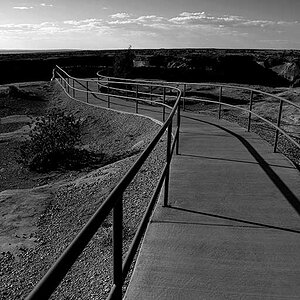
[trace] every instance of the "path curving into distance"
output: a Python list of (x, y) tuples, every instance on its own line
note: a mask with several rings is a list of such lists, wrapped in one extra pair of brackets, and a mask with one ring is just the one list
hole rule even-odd
[[(300, 208), (300, 175), (290, 161), (280, 153), (274, 153), (271, 146), (254, 133), (250, 133), (236, 124), (206, 116), (184, 112), (181, 119), (179, 154), (172, 159), (169, 198), (169, 206), (163, 206), (163, 200), (161, 196), (152, 216), (125, 296), (127, 300), (138, 299), (299, 299), (300, 291), (300, 224), (299, 220)], [(134, 102), (124, 102), (112, 97), (111, 109), (134, 112)], [(161, 110), (141, 105), (138, 113), (161, 120)], [(101, 105), (102, 99), (88, 99), (96, 105)], [(89, 89), (97, 88), (96, 84)]]

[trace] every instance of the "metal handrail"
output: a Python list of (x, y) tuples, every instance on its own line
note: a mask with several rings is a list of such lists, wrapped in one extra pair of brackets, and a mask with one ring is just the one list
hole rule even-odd
[[(168, 117), (158, 132), (130, 169), (117, 185), (79, 233), (50, 269), (36, 286), (26, 299), (28, 300), (41, 299), (49, 299), (52, 293), (53, 293), (89, 242), (111, 211), (113, 212), (113, 284), (108, 299), (122, 299), (122, 286), (129, 271), (130, 267), (148, 223), (154, 206), (164, 183), (164, 205), (168, 206), (168, 193), (170, 164), (175, 147), (178, 155), (180, 119), (180, 110), (181, 90), (173, 87), (169, 87), (177, 92), (177, 97), (174, 105)], [(163, 170), (149, 204), (125, 258), (124, 262), (122, 262), (122, 217), (123, 213), (122, 200), (123, 193), (136, 175), (165, 133), (167, 131), (167, 142), (166, 161)], [(57, 81), (72, 99), (77, 99), (68, 92), (73, 88), (69, 83), (69, 79), (81, 80), (70, 76), (58, 66), (53, 73), (55, 79), (57, 74), (64, 82), (68, 88), (64, 88), (62, 83), (58, 80)], [(172, 125), (175, 114), (177, 115), (177, 125), (176, 132), (172, 142)], [(68, 79), (62, 79), (58, 74), (57, 70), (64, 72)], [(89, 91), (77, 89), (83, 92), (89, 92)], [(162, 105), (163, 109), (167, 106)]]
[(207, 83), (187, 82), (183, 82), (163, 81), (148, 80), (136, 79), (130, 79), (114, 77), (110, 77), (102, 75), (98, 72), (97, 73), (98, 78), (111, 78), (117, 80), (122, 79), (124, 83), (125, 81), (134, 82), (152, 83), (169, 84), (167, 85), (174, 84), (180, 86), (188, 85), (207, 86), (221, 87), (238, 89), (243, 90), (251, 91), (258, 94), (262, 94), (271, 97), (278, 99), (276, 100), (281, 100), (299, 109), (300, 109), (300, 105), (298, 105), (282, 97), (272, 94), (259, 90), (247, 87), (231, 85), (227, 84), (211, 83)]
[[(109, 81), (112, 83), (124, 84), (128, 84), (136, 86), (154, 86), (158, 88), (163, 88), (163, 95), (159, 95), (151, 93), (142, 92), (138, 91), (138, 95), (149, 95), (151, 99), (153, 95), (163, 97), (163, 103), (156, 101), (145, 99), (138, 97), (119, 95), (109, 93), (105, 93), (98, 91), (99, 92), (89, 90), (87, 85), (85, 86), (79, 81), (82, 81), (87, 83), (92, 82), (98, 84), (97, 79), (88, 79), (72, 77), (65, 71), (60, 67), (56, 65), (56, 69), (63, 73), (69, 79), (71, 79), (83, 87), (86, 90), (82, 90), (70, 85), (69, 81), (65, 80), (64, 77), (59, 74), (57, 74), (63, 81), (68, 89), (72, 89), (74, 91), (85, 92), (86, 94), (99, 95), (110, 97), (110, 96), (118, 98), (130, 100), (134, 100), (139, 102), (150, 103), (164, 107), (169, 109), (173, 108), (165, 103), (166, 89), (174, 90), (178, 93), (179, 89), (175, 87), (166, 85), (161, 85), (150, 83), (151, 84), (143, 83), (128, 83), (120, 79), (117, 81)], [(163, 108), (163, 122), (165, 119), (165, 111)], [(110, 89), (115, 90), (119, 90), (116, 88), (110, 87)], [(119, 89), (121, 91), (129, 91), (125, 89)], [(137, 108), (136, 113), (138, 113), (138, 105), (135, 107)], [(110, 104), (108, 100), (108, 108)], [(67, 89), (66, 92), (70, 92)], [(123, 106), (125, 105), (120, 105)]]
[[(128, 273), (146, 227), (148, 223), (154, 206), (163, 184), (165, 185), (164, 192), (164, 205), (168, 206), (168, 192), (170, 164), (174, 150), (178, 153), (180, 120), (180, 100), (183, 99), (183, 109), (185, 105), (184, 100), (192, 100), (216, 104), (219, 104), (219, 117), (221, 117), (221, 106), (223, 105), (236, 108), (249, 113), (248, 126), (248, 131), (250, 130), (251, 116), (254, 115), (276, 129), (274, 152), (277, 146), (279, 132), (286, 136), (292, 143), (300, 149), (300, 144), (291, 138), (280, 126), (283, 103), (288, 103), (299, 109), (299, 106), (284, 98), (254, 89), (223, 84), (172, 82), (164, 82), (141, 80), (135, 80), (102, 76), (108, 82), (123, 85), (146, 86), (153, 86), (163, 88), (163, 98), (165, 101), (165, 89), (168, 88), (177, 92), (177, 96), (173, 107), (160, 102), (148, 100), (136, 97), (131, 97), (93, 91), (89, 90), (88, 86), (89, 82), (97, 83), (100, 79), (82, 79), (73, 77), (57, 66), (53, 73), (54, 77), (58, 76), (58, 82), (71, 98), (76, 100), (75, 91), (85, 92), (88, 100), (88, 95), (111, 97), (134, 100), (138, 103), (140, 101), (147, 103), (154, 103), (161, 106), (163, 110), (163, 120), (165, 107), (172, 110), (159, 131), (134, 164), (79, 233), (26, 299), (28, 300), (49, 298), (59, 284), (77, 259), (110, 212), (113, 211), (113, 284), (108, 299), (122, 299), (122, 288), (125, 278)], [(122, 199), (123, 193), (136, 175), (159, 141), (163, 136), (167, 131), (167, 140), (166, 161), (156, 187), (143, 218), (135, 235), (125, 259), (122, 262), (122, 216), (123, 212), (122, 203)], [(277, 125), (256, 113), (252, 111), (253, 97), (254, 93), (260, 93), (280, 100), (279, 113), (277, 120)], [(222, 91), (223, 87), (246, 90), (251, 92), (249, 109), (222, 102)], [(200, 99), (185, 97), (186, 85), (209, 86), (220, 87), (219, 101)], [(172, 142), (172, 122), (177, 111), (177, 125), (176, 132)], [(169, 84), (183, 85), (183, 91)], [(74, 86), (74, 82), (79, 82), (83, 89)], [(73, 80), (73, 87), (70, 83), (70, 79)], [(70, 90), (74, 93), (72, 97)], [(147, 94), (154, 96), (151, 92)], [(81, 83), (86, 83), (86, 86)]]
[[(124, 92), (131, 93), (136, 93), (136, 91), (132, 90), (118, 88), (103, 84), (100, 83), (100, 81), (97, 81), (97, 85), (100, 87), (101, 87), (112, 90)], [(157, 97), (161, 97), (161, 95), (160, 94), (156, 94), (152, 92), (153, 93), (148, 93), (140, 91), (137, 92), (141, 95), (148, 95)], [(117, 81), (107, 81), (107, 83), (120, 83)], [(139, 86), (146, 85), (144, 84), (140, 84)], [(136, 87), (136, 84), (132, 84), (130, 85), (135, 85)], [(156, 87), (160, 87), (161, 86), (156, 86), (155, 84)], [(130, 84), (129, 82), (128, 84)], [(151, 85), (153, 86), (155, 85)]]
[[(185, 100), (189, 100), (210, 103), (215, 104), (219, 104), (218, 117), (221, 117), (221, 105), (232, 107), (243, 111), (248, 112), (248, 123), (247, 130), (250, 131), (251, 119), (252, 115), (253, 115), (260, 119), (275, 129), (274, 148), (272, 149), (276, 152), (278, 143), (278, 139), (279, 133), (283, 134), (286, 138), (300, 150), (300, 144), (292, 138), (292, 136), (281, 128), (280, 129), (283, 106), (284, 103), (288, 104), (300, 110), (300, 105), (298, 105), (285, 98), (252, 88), (240, 86), (230, 85), (228, 84), (210, 83), (179, 82), (159, 81), (146, 80), (142, 80), (138, 79), (137, 82), (142, 82), (146, 84), (147, 82), (152, 83), (156, 82), (168, 84), (168, 85), (173, 84), (177, 86), (183, 86), (183, 94), (182, 98), (183, 104), (183, 110), (185, 110)], [(252, 111), (253, 97), (254, 93), (268, 96), (274, 98), (279, 101), (279, 106), (276, 125), (270, 121), (260, 115)], [(234, 105), (229, 104), (225, 102), (222, 102), (222, 88), (229, 88), (250, 91), (250, 105), (249, 109), (244, 108)], [(209, 86), (216, 87), (220, 88), (219, 101), (187, 97), (185, 97), (186, 89), (187, 86)], [(116, 77), (109, 77), (102, 75), (97, 71), (98, 80), (100, 78), (108, 81), (112, 78), (115, 80), (121, 79)], [(135, 81), (132, 79), (122, 79), (126, 81), (133, 82)]]

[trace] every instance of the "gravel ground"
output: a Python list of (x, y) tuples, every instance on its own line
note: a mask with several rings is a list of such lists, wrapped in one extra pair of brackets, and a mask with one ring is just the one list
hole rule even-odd
[[(97, 109), (68, 99), (54, 86), (50, 107), (57, 106), (74, 113), (85, 121), (85, 127), (83, 141), (85, 147), (95, 152), (105, 152), (108, 159), (118, 161), (100, 168), (87, 169), (81, 172), (64, 174), (63, 181), (59, 183), (51, 181), (45, 187), (51, 196), (44, 212), (38, 219), (37, 230), (34, 235), (36, 246), (32, 248), (21, 247), (15, 256), (8, 252), (0, 254), (0, 299), (23, 299), (32, 289), (72, 240), (138, 157), (138, 153), (145, 148), (160, 126), (149, 119)], [(111, 287), (111, 254), (111, 221), (109, 217), (100, 228), (57, 290), (53, 295), (51, 299), (105, 299)], [(124, 254), (128, 248), (152, 194), (163, 165), (165, 142), (161, 141), (133, 181), (124, 193)]]

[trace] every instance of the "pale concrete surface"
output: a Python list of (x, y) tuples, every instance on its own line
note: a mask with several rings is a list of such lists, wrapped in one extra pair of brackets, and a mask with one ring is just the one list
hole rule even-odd
[[(299, 214), (300, 178), (299, 173), (283, 155), (272, 152), (272, 147), (255, 134), (249, 133), (235, 124), (201, 115), (185, 113), (182, 119), (180, 146), (180, 155), (172, 157), (169, 207), (162, 207), (163, 198), (160, 198), (147, 230), (125, 298), (129, 300), (142, 299), (300, 299), (300, 229)], [(129, 102), (127, 107), (120, 107), (117, 99), (112, 108), (133, 112), (134, 104)], [(159, 111), (144, 110), (140, 112), (159, 119), (162, 115)]]
[(171, 168), (169, 207), (162, 207), (161, 197), (151, 220), (125, 297), (129, 300), (134, 299), (300, 299), (300, 231), (299, 212), (300, 178), (299, 173), (283, 155), (272, 153), (272, 147), (256, 135), (228, 122), (198, 115), (184, 114), (191, 119), (183, 118), (182, 123), (180, 146), (180, 155), (174, 157)]

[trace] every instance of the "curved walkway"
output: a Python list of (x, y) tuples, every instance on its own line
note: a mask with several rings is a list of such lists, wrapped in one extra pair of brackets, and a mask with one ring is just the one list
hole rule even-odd
[[(171, 166), (171, 175), (168, 207), (163, 207), (161, 197), (149, 224), (125, 298), (129, 300), (140, 299), (300, 299), (300, 224), (299, 220), (300, 208), (300, 174), (282, 154), (272, 152), (272, 147), (255, 134), (249, 132), (235, 124), (201, 115), (184, 113), (181, 122), (179, 155), (173, 158)], [(142, 114), (158, 118), (158, 113), (143, 109)]]
[(136, 299), (300, 299), (300, 231), (299, 214), (300, 178), (299, 173), (283, 155), (272, 152), (272, 147), (255, 134), (246, 132), (243, 128), (228, 122), (198, 115), (183, 114), (180, 144), (180, 155), (174, 157), (171, 166), (169, 207), (163, 207), (160, 199), (148, 228), (125, 298), (129, 300)]

